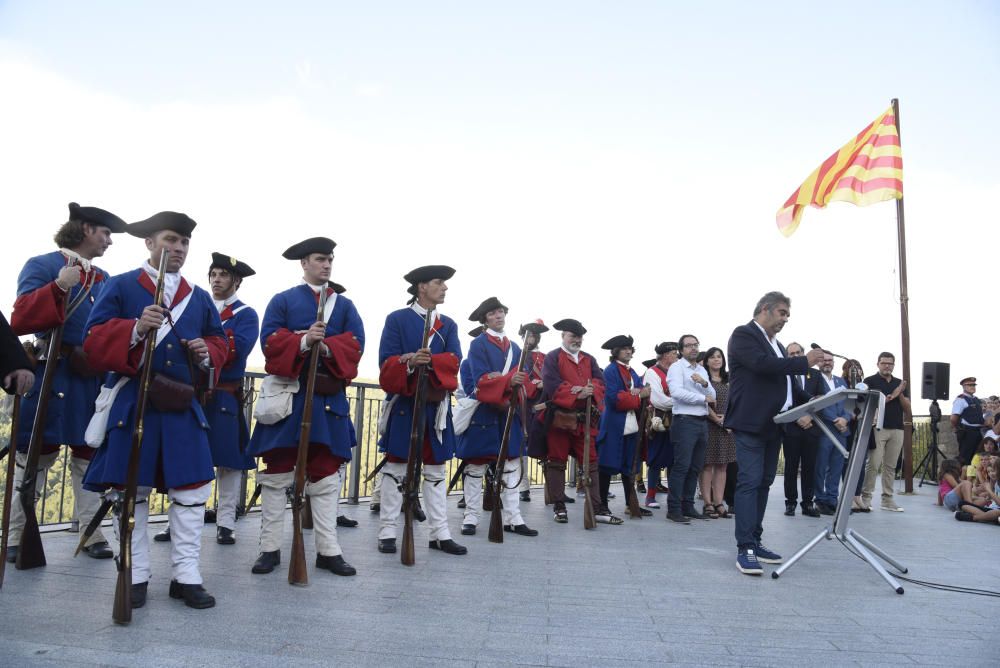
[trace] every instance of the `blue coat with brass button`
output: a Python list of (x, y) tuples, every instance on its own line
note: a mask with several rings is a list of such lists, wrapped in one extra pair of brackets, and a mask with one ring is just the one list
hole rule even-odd
[[(139, 369), (145, 342), (130, 346), (133, 329), (144, 308), (152, 303), (155, 286), (146, 271), (138, 269), (110, 279), (94, 306), (88, 321), (84, 348), (92, 365), (110, 373), (105, 387), (113, 387), (123, 375), (128, 378), (109, 408), (106, 438), (88, 468), (85, 480), (86, 488), (96, 491), (125, 483), (134, 425)], [(147, 402), (139, 466), (139, 484), (163, 490), (194, 485), (214, 480), (214, 470), (208, 438), (209, 423), (199, 403), (192, 397), (189, 408), (176, 412), (161, 411)], [(192, 384), (186, 348), (181, 342), (202, 338), (209, 348), (212, 366), (221, 370), (227, 357), (225, 337), (218, 312), (210, 295), (204, 290), (182, 279), (170, 306), (174, 326), (165, 325), (167, 333), (155, 348), (152, 358), (152, 371), (182, 383)]]

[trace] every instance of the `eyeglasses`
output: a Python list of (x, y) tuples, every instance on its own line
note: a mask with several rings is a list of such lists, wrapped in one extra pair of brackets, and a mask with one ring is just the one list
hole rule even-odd
[(700, 347), (700, 343), (694, 342), (696, 343), (685, 343), (683, 347), (686, 348), (696, 348)]

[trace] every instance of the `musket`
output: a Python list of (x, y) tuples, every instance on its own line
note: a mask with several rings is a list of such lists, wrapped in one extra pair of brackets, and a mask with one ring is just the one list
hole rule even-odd
[(381, 460), (371, 472), (365, 477), (363, 482), (366, 484), (372, 481), (375, 477), (382, 469), (386, 464), (388, 459), (385, 455)]
[[(583, 464), (582, 476), (584, 488), (584, 529), (596, 529), (596, 520), (594, 515), (593, 502), (590, 491), (591, 479), (589, 466), (590, 462), (591, 428), (592, 394), (586, 398), (584, 429), (584, 441)], [(591, 387), (592, 385), (589, 379), (586, 387)]]
[(641, 400), (641, 406), (638, 418), (639, 432), (639, 441), (636, 445), (631, 466), (629, 479), (623, 485), (626, 496), (629, 513), (633, 519), (641, 519), (642, 514), (635, 485), (635, 479), (640, 469), (639, 456), (643, 449), (648, 446), (648, 425), (651, 402), (647, 398)]
[[(132, 583), (132, 535), (135, 525), (135, 513), (141, 448), (144, 432), (144, 422), (148, 396), (148, 391), (152, 376), (153, 357), (158, 330), (152, 328), (146, 333), (135, 405), (135, 424), (133, 430), (124, 490), (120, 494), (119, 530), (120, 550), (116, 562), (118, 573), (113, 610), (113, 622), (124, 625), (130, 623), (132, 615), (131, 589)], [(159, 260), (157, 282), (153, 300), (153, 305), (162, 306), (165, 276), (167, 272), (167, 249), (162, 249)], [(106, 494), (104, 503), (115, 502), (115, 495)]]
[[(426, 401), (427, 365), (420, 365), (417, 370), (416, 388), (413, 402), (409, 449), (407, 461), (406, 476), (400, 487), (403, 495), (402, 508), (404, 519), (404, 527), (401, 551), (401, 561), (403, 565), (411, 566), (415, 564), (413, 525), (414, 512), (417, 505), (419, 490), (419, 480), (426, 425), (425, 405)], [(428, 348), (431, 329), (435, 316), (435, 310), (428, 309), (425, 316), (420, 350)]]
[[(495, 464), (495, 478), (492, 492), (491, 516), (488, 537), (489, 541), (495, 543), (503, 543), (502, 508), (501, 492), (505, 485), (503, 477), (507, 459), (507, 452), (514, 419), (519, 406), (522, 387), (518, 387), (507, 409), (503, 433)], [(517, 372), (523, 371), (525, 361), (533, 348), (533, 344), (528, 343), (530, 339), (526, 335), (517, 367)], [(514, 485), (514, 489), (520, 484), (520, 480)], [(524, 442), (522, 439), (522, 451)], [(523, 478), (523, 468), (521, 474)]]
[[(10, 456), (7, 464), (3, 502), (2, 524), (0, 528), (2, 535), (0, 541), (0, 588), (2, 588), (5, 572), (9, 533), (11, 505), (13, 494), (13, 479), (15, 471), (15, 456)], [(10, 437), (11, 445), (15, 442), (19, 422), (21, 395), (15, 394), (13, 400)]]
[[(46, 359), (39, 390), (36, 410), (26, 455), (23, 477), (18, 491), (25, 521), (18, 549), (15, 566), (19, 571), (44, 566), (46, 562), (38, 525), (35, 506), (36, 502), (38, 465), (46, 427), (48, 408), (62, 347), (65, 320), (50, 331)], [(71, 259), (66, 266), (74, 266), (75, 262)], [(16, 441), (16, 434), (12, 432), (12, 443)]]
[[(303, 539), (304, 491), (306, 479), (307, 457), (311, 431), (311, 423), (316, 377), (322, 346), (314, 343), (311, 348), (307, 369), (305, 394), (296, 459), (294, 481), (291, 491), (291, 500), (293, 524), (292, 546), (288, 574), (288, 584), (304, 586), (308, 584), (308, 578)], [(325, 323), (324, 315), (327, 299), (326, 289), (320, 289), (316, 319), (316, 323)]]

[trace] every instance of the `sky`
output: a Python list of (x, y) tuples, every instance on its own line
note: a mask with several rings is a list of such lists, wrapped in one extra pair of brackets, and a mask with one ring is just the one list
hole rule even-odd
[[(300, 239), (321, 234), (337, 241), (333, 280), (345, 285), (365, 321), (368, 342), (360, 375), (377, 377), (377, 346), (386, 314), (406, 303), (404, 273), (426, 263), (456, 267), (443, 310), (467, 330), (469, 312), (494, 294), (510, 308), (508, 323), (575, 317), (588, 328), (583, 348), (605, 360), (599, 344), (621, 332), (636, 338), (636, 360), (649, 358), (656, 343), (690, 333), (723, 349), (733, 328), (748, 321), (758, 297), (775, 288), (792, 297), (792, 317), (779, 339), (819, 344), (860, 361), (870, 374), (880, 350), (901, 353), (895, 205), (891, 201), (862, 208), (843, 203), (807, 210), (798, 232), (786, 240), (775, 227), (775, 212), (814, 168), (886, 109), (892, 97), (900, 98), (910, 310), (911, 386), (918, 386), (923, 361), (950, 362), (953, 398), (964, 375), (979, 377), (979, 395), (998, 394), (996, 276), (1000, 135), (990, 125), (1000, 112), (1000, 5), (990, 2), (840, 2), (833, 6), (796, 2), (422, 2), (212, 2), (133, 3), (36, 1), (0, 2), (0, 195), (8, 237), (0, 248), (0, 310), (9, 314), (25, 258), (55, 249), (51, 236), (67, 216), (67, 202), (99, 206), (135, 222), (162, 210), (183, 211), (198, 221), (184, 275), (203, 286), (212, 250), (233, 255), (255, 268), (239, 295), (262, 314), (271, 295), (300, 281), (300, 267), (279, 254)], [(113, 274), (138, 267), (146, 253), (141, 240), (119, 234), (99, 265)], [(543, 350), (559, 345), (554, 332), (542, 340)], [(259, 348), (249, 362), (262, 366)]]

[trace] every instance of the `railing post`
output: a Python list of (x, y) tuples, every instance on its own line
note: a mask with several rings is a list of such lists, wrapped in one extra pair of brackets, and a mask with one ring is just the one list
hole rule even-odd
[(365, 430), (365, 386), (356, 386), (356, 393), (354, 411), (355, 418), (354, 423), (357, 442), (353, 449), (350, 471), (348, 503), (356, 506), (359, 502), (360, 472), (361, 468), (360, 453), (364, 451), (363, 442)]

